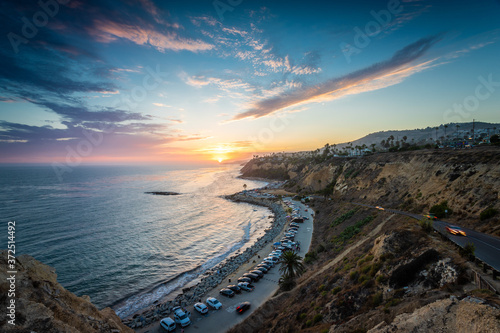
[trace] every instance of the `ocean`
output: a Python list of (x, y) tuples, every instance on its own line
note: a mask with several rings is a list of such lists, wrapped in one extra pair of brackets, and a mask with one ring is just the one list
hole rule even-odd
[[(233, 253), (251, 246), (270, 224), (268, 208), (227, 201), (220, 196), (243, 190), (243, 183), (250, 189), (265, 186), (265, 182), (238, 179), (240, 165), (222, 165), (218, 167), (181, 169), (162, 166), (147, 167), (131, 166), (83, 166), (75, 168), (60, 181), (50, 166), (0, 166), (0, 215), (6, 228), (8, 221), (16, 221), (16, 255), (27, 254), (56, 269), (59, 283), (78, 296), (87, 295), (98, 308), (110, 306), (123, 318), (178, 290)], [(169, 196), (145, 194), (149, 191), (168, 191), (181, 193)], [(7, 230), (0, 243), (2, 249), (7, 248)]]

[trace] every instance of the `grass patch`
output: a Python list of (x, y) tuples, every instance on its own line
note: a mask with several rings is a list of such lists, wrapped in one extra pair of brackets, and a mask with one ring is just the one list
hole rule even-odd
[(350, 218), (357, 212), (358, 208), (355, 208), (343, 214), (332, 222), (330, 226), (333, 227), (334, 227), (342, 223)]
[(333, 238), (332, 242), (336, 244), (342, 245), (344, 243), (360, 232), (362, 227), (363, 227), (374, 219), (374, 216), (371, 215), (359, 221), (354, 225), (346, 228), (342, 231), (342, 233), (337, 236)]

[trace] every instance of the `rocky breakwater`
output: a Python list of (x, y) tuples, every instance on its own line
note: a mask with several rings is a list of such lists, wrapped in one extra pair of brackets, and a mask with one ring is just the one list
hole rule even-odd
[[(15, 299), (15, 318), (8, 317), (6, 309), (0, 312), (0, 332), (109, 332), (114, 333), (127, 332), (134, 333), (131, 329), (122, 324), (121, 320), (112, 309), (108, 308), (99, 311), (90, 301), (88, 296), (78, 297), (65, 289), (57, 282), (57, 276), (53, 268), (42, 263), (27, 255), (21, 255), (16, 258), (15, 289), (14, 287), (15, 298), (9, 298), (12, 290), (11, 283), (6, 279), (12, 276), (4, 268), (0, 273), (0, 292), (1, 304), (10, 304), (12, 299)], [(0, 267), (7, 268), (7, 249), (0, 252)], [(16, 324), (12, 326), (12, 320)]]
[(204, 273), (199, 283), (194, 286), (183, 289), (181, 294), (177, 295), (175, 299), (164, 302), (157, 302), (145, 310), (140, 314), (135, 314), (132, 318), (127, 318), (122, 322), (128, 326), (135, 329), (147, 326), (171, 314), (173, 307), (178, 306), (186, 307), (197, 302), (209, 291), (221, 283), (225, 278), (238, 269), (239, 266), (245, 263), (252, 258), (255, 254), (278, 236), (287, 221), (287, 215), (281, 202), (262, 198), (249, 197), (242, 194), (235, 194), (224, 197), (227, 199), (236, 202), (243, 202), (270, 208), (274, 214), (274, 220), (271, 228), (251, 246), (241, 253), (234, 254)]

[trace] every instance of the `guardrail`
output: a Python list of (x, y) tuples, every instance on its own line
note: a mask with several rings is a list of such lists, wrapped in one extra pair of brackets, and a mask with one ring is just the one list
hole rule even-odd
[(472, 269), (471, 270), (471, 275), (470, 277), (474, 284), (478, 285), (478, 289), (487, 289), (495, 293), (495, 294), (499, 294), (499, 293), (495, 288), (494, 286), (493, 286), (481, 276), (481, 274), (476, 271)]

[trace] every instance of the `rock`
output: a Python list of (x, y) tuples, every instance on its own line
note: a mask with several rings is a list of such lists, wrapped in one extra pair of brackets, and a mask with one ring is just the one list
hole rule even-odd
[[(21, 255), (16, 258), (17, 262), (17, 269), (16, 280), (23, 283), (17, 283), (16, 298), (16, 326), (12, 327), (7, 321), (5, 312), (0, 312), (0, 332), (90, 332), (88, 333), (116, 330), (127, 333), (133, 333), (132, 329), (124, 325), (112, 309), (107, 308), (100, 311), (91, 303), (88, 297), (78, 297), (63, 288), (57, 281), (57, 276), (54, 269), (42, 263), (27, 255)], [(4, 296), (9, 288), (6, 271), (0, 271), (0, 291)], [(0, 267), (7, 267), (7, 250), (0, 252)]]

